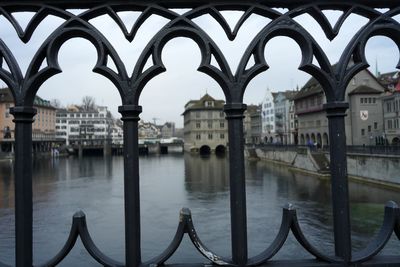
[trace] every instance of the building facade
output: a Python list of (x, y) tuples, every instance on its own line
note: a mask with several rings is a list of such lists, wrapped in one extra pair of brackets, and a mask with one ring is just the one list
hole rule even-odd
[(140, 120), (138, 126), (138, 133), (139, 139), (154, 139), (161, 138), (161, 132), (160, 127), (159, 127), (152, 123)]
[(112, 144), (119, 145), (123, 145), (124, 142), (123, 137), (123, 132), (122, 123), (117, 123), (117, 121), (114, 121), (113, 125), (111, 127), (111, 134)]
[[(385, 90), (372, 73), (367, 70), (363, 70), (354, 77), (346, 89), (345, 101), (349, 103), (349, 107), (345, 121), (346, 141), (347, 145), (373, 145), (377, 144), (376, 140), (383, 134), (383, 125), (382, 102), (381, 97)], [(320, 84), (312, 77), (294, 98), (295, 104), (295, 113), (298, 117), (298, 130), (299, 144), (303, 145), (314, 144), (321, 146), (325, 146), (329, 145), (329, 139), (328, 120), (323, 106), (326, 102), (326, 98)]]
[(245, 144), (258, 144), (260, 143), (261, 133), (261, 106), (255, 105), (248, 105), (246, 110), (244, 113), (243, 125), (244, 133)]
[(184, 147), (185, 151), (198, 152), (203, 154), (216, 153), (224, 153), (227, 147), (228, 141), (228, 126), (223, 109), (224, 105), (224, 100), (217, 100), (206, 94), (199, 100), (190, 100), (185, 106), (185, 110), (182, 114), (184, 118)]
[(393, 71), (395, 72), (392, 72), (381, 74), (377, 78), (380, 83), (385, 87), (387, 91), (392, 92), (393, 92), (397, 89), (398, 90), (400, 89), (399, 84), (399, 82), (400, 76), (398, 71)]
[(175, 123), (173, 122), (166, 122), (165, 124), (161, 126), (161, 137), (164, 138), (170, 138), (175, 137)]
[[(32, 126), (32, 130), (33, 152), (46, 152), (50, 151), (53, 144), (56, 140), (55, 121), (56, 123), (56, 109), (52, 106), (48, 100), (45, 100), (38, 96), (36, 96), (34, 100), (34, 107), (37, 111)], [(0, 115), (1, 113), (0, 126), (1, 131), (0, 138), (0, 142), (2, 142), (2, 151), (10, 153), (13, 148), (12, 143), (14, 139), (15, 129), (15, 125), (13, 121), (13, 117), (10, 113), (10, 108), (14, 106), (13, 96), (8, 88), (2, 88), (0, 91)]]
[(394, 92), (382, 97), (383, 111), (384, 131), (381, 137), (378, 141), (383, 144), (400, 145), (400, 124), (399, 126), (400, 120), (400, 91), (394, 91)]
[(273, 139), (273, 143), (282, 144), (286, 145), (295, 143), (295, 136), (296, 132), (294, 126), (294, 116), (291, 116), (291, 109), (293, 109), (293, 96), (298, 93), (295, 91), (283, 91), (281, 92), (277, 92), (273, 94), (274, 98), (275, 116), (275, 136)]
[(65, 140), (66, 145), (83, 144), (91, 143), (96, 144), (104, 143), (105, 140), (111, 140), (112, 126), (114, 123), (111, 114), (105, 106), (98, 106), (90, 110), (86, 110), (79, 106), (74, 105), (64, 109), (58, 109), (56, 116), (56, 126), (57, 138)]
[(264, 97), (261, 103), (261, 112), (262, 128), (261, 137), (264, 143), (272, 143), (274, 142), (275, 132), (275, 115), (274, 98), (273, 94), (269, 88), (268, 88)]

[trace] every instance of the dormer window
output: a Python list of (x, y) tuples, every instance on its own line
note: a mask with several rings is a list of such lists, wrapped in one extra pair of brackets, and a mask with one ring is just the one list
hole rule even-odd
[(206, 101), (205, 103), (205, 107), (213, 107), (214, 105), (214, 101)]

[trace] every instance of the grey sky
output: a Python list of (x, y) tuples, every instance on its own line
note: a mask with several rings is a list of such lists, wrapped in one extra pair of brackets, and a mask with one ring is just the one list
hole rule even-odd
[[(168, 43), (164, 50), (163, 59), (168, 71), (152, 79), (143, 91), (140, 102), (144, 109), (141, 117), (148, 122), (157, 117), (157, 122), (174, 121), (181, 128), (183, 107), (189, 99), (197, 99), (207, 92), (215, 98), (223, 99), (223, 95), (217, 83), (206, 75), (196, 71), (200, 61), (200, 54), (197, 45), (189, 39), (177, 38)], [(82, 96), (94, 95), (98, 105), (107, 105), (115, 116), (118, 116), (117, 109), (121, 102), (116, 89), (109, 80), (91, 71), (96, 61), (96, 51), (89, 42), (81, 39), (75, 39), (68, 42), (61, 48), (59, 60), (63, 73), (49, 79), (38, 92), (40, 96), (47, 99), (57, 98), (65, 105), (81, 102)], [(297, 69), (301, 59), (300, 50), (296, 43), (288, 38), (278, 37), (269, 42), (265, 50), (266, 59), (271, 68), (258, 76), (248, 85), (244, 100), (248, 104), (258, 104), (264, 96), (265, 91), (268, 87), (274, 91), (293, 89), (299, 84), (300, 88), (310, 77)], [(132, 43), (126, 41), (121, 31), (110, 18), (104, 16), (92, 21), (109, 39), (121, 56), (129, 73), (131, 73), (137, 58), (147, 42), (168, 20), (153, 16), (143, 25), (136, 38)], [(194, 20), (211, 35), (224, 53), (231, 67), (235, 71), (240, 58), (249, 42), (268, 20), (257, 16), (251, 16), (242, 27), (236, 40), (230, 43), (221, 27), (208, 15)], [(12, 50), (22, 69), (25, 72), (31, 58), (49, 32), (63, 22), (53, 17), (45, 20), (35, 33), (30, 43), (26, 46), (20, 41), (10, 23), (0, 16), (0, 36)], [(338, 37), (332, 42), (326, 39), (320, 26), (307, 14), (296, 18), (315, 38), (327, 54), (332, 64), (337, 61), (349, 40), (367, 20), (354, 15), (347, 19)], [(398, 52), (393, 42), (386, 38), (378, 37), (370, 40), (367, 47), (367, 58), (372, 66), (371, 71), (375, 73), (375, 62), (377, 57), (380, 72), (393, 71), (399, 57)], [(240, 15), (238, 12), (224, 12), (223, 16), (234, 25)], [(119, 15), (129, 23), (133, 23), (138, 14), (124, 12)], [(329, 19), (334, 23), (340, 12), (327, 12)], [(29, 18), (26, 14), (19, 14), (18, 19), (26, 24)]]

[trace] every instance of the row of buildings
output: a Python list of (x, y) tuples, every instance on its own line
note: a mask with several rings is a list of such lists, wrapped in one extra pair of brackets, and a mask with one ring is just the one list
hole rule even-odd
[[(106, 106), (100, 106), (92, 105), (90, 108), (78, 105), (71, 105), (66, 108), (56, 108), (49, 101), (36, 96), (34, 103), (37, 113), (34, 118), (34, 122), (32, 128), (33, 152), (45, 152), (49, 151), (56, 146), (64, 145), (69, 146), (80, 144), (85, 145), (100, 145), (108, 142), (112, 144), (123, 145), (123, 135), (122, 122), (118, 119), (114, 119), (112, 115)], [(1, 152), (12, 152), (14, 148), (14, 128), (13, 117), (10, 113), (10, 108), (14, 106), (12, 94), (8, 88), (0, 89), (0, 115), (0, 127), (1, 131), (0, 138), (0, 144)], [(163, 125), (157, 125), (139, 120), (139, 138), (145, 139), (170, 138), (176, 135), (175, 123), (168, 122)]]
[[(316, 144), (322, 146), (329, 146), (328, 121), (323, 106), (326, 102), (326, 98), (320, 85), (313, 77), (299, 90), (279, 92), (273, 92), (267, 89), (266, 94), (259, 105), (249, 105), (245, 113), (244, 125), (245, 142), (251, 144), (269, 143), (274, 144), (296, 144), (303, 145)], [(348, 145), (400, 145), (400, 93), (399, 74), (396, 72), (380, 75), (376, 78), (369, 70), (364, 70), (356, 75), (346, 89), (346, 100), (350, 105), (345, 119), (346, 133), (346, 140)], [(77, 105), (72, 105), (67, 108), (55, 108), (50, 102), (37, 96), (34, 101), (34, 105), (37, 111), (33, 125), (33, 137), (34, 151), (47, 151), (57, 143), (69, 145), (102, 142), (123, 143), (123, 133), (121, 121), (113, 118), (106, 106), (93, 106), (89, 108)], [(186, 151), (214, 152), (224, 152), (228, 146), (228, 127), (223, 110), (224, 101), (215, 99), (206, 93), (201, 99), (188, 101), (183, 112), (184, 124), (183, 134)], [(0, 91), (0, 114), (4, 114), (0, 119), (0, 127), (1, 131), (0, 139), (2, 151), (9, 152), (12, 148), (12, 144), (14, 137), (14, 128), (13, 117), (10, 113), (10, 109), (13, 105), (13, 99), (9, 89), (3, 87)], [(139, 121), (139, 138), (144, 139), (169, 138), (179, 135), (174, 123), (170, 122), (160, 126), (152, 123)]]
[[(244, 132), (245, 142), (249, 144), (257, 144), (264, 143), (275, 144), (308, 145), (329, 146), (329, 138), (328, 121), (323, 105), (327, 102), (322, 86), (312, 77), (300, 90), (273, 92), (268, 89), (260, 104), (256, 105), (248, 105), (244, 120)], [(347, 145), (400, 145), (400, 85), (398, 72), (387, 73), (376, 77), (369, 70), (364, 70), (356, 75), (346, 89), (345, 100), (350, 104), (345, 119), (346, 139)], [(185, 150), (190, 151), (212, 150), (216, 152), (228, 146), (227, 124), (223, 111), (224, 101), (215, 99), (207, 94), (198, 100), (191, 100), (185, 105), (184, 118), (184, 130)]]

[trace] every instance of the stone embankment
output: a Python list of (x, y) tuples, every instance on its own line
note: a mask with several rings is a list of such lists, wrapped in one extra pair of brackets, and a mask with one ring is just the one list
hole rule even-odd
[[(330, 177), (329, 166), (329, 153), (321, 151), (313, 151), (304, 147), (292, 147), (278, 146), (276, 147), (248, 147), (246, 150), (246, 156), (250, 158), (256, 158), (261, 160), (273, 162), (286, 165), (293, 168), (313, 174), (329, 178)], [(350, 179), (359, 181), (373, 183), (385, 186), (395, 187), (400, 189), (400, 157), (398, 156), (367, 154), (356, 154), (355, 153), (347, 155), (348, 174)]]

